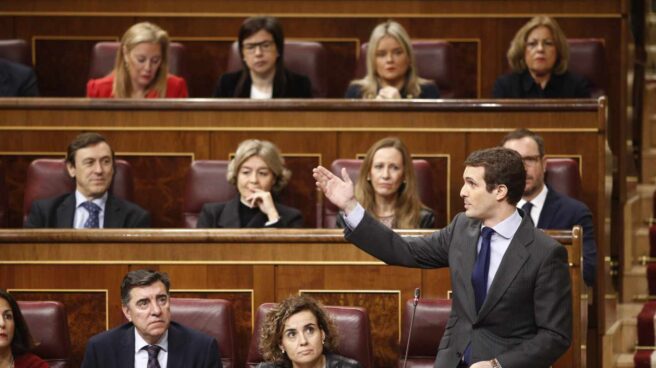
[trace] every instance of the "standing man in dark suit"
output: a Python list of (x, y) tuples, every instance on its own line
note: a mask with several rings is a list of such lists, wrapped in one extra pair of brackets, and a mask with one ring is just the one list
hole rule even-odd
[(68, 147), (66, 162), (68, 174), (76, 181), (76, 191), (52, 198), (33, 201), (28, 218), (25, 224), (25, 228), (145, 228), (150, 227), (150, 214), (135, 204), (113, 196), (108, 190), (111, 184), (115, 171), (115, 160), (113, 151), (104, 137), (97, 133), (82, 133), (75, 138)]
[(403, 238), (371, 217), (355, 199), (352, 182), (344, 169), (341, 179), (321, 166), (313, 170), (318, 186), (334, 204), (344, 211), (347, 224), (346, 239), (365, 251), (389, 264), (421, 268), (449, 267), (453, 294), (452, 311), (439, 347), (435, 363), (436, 368), (547, 367), (554, 363), (571, 345), (572, 325), (571, 289), (566, 248), (535, 227), (515, 206), (523, 192), (526, 175), (521, 158), (516, 152), (502, 147), (473, 152), (465, 161), (464, 182), (460, 194), (464, 201), (465, 213), (459, 213), (445, 229), (423, 238)]
[(167, 274), (148, 270), (129, 271), (121, 283), (122, 310), (129, 322), (116, 328), (99, 334), (91, 338), (87, 345), (82, 367), (87, 368), (210, 368), (222, 367), (218, 346), (214, 338), (171, 321), (169, 288), (170, 282)]
[(516, 204), (528, 214), (539, 229), (554, 229), (571, 230), (574, 225), (581, 225), (583, 229), (583, 276), (585, 283), (589, 286), (594, 286), (596, 263), (596, 242), (591, 211), (585, 204), (575, 199), (561, 194), (546, 186), (544, 180), (546, 169), (546, 162), (543, 137), (527, 129), (518, 129), (506, 135), (502, 141), (502, 146), (517, 151), (523, 159), (527, 174), (526, 183), (522, 199)]
[(36, 75), (30, 67), (4, 59), (0, 59), (0, 97), (37, 97), (39, 94)]

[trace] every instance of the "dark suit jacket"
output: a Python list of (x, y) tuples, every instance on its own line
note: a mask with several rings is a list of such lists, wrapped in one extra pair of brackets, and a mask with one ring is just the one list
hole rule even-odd
[[(335, 354), (326, 354), (326, 368), (361, 368), (360, 363), (355, 360), (348, 358)], [(290, 368), (293, 366), (290, 364), (279, 364), (267, 362), (263, 362), (259, 364), (258, 363), (257, 368)]]
[[(26, 228), (73, 228), (73, 224), (76, 206), (75, 197), (75, 192), (52, 198), (35, 201), (32, 203), (29, 216), (24, 226)], [(109, 194), (107, 200), (105, 207), (104, 222), (103, 228), (150, 228), (151, 220), (149, 213), (135, 204), (121, 199)]]
[[(420, 95), (413, 98), (418, 99), (439, 99), (440, 95), (438, 88), (435, 83), (429, 83), (420, 85), (421, 90)], [(348, 86), (345, 96), (345, 98), (362, 98), (361, 86), (357, 84), (353, 83)], [(402, 98), (408, 98), (404, 89), (400, 93)]]
[[(168, 332), (168, 368), (210, 368), (222, 367), (218, 345), (215, 339), (202, 333), (183, 326), (175, 322), (171, 322)], [(135, 343), (134, 328), (133, 323), (127, 323), (118, 327), (94, 336), (88, 341), (81, 368), (134, 368)]]
[(571, 288), (566, 249), (553, 239), (534, 227), (530, 219), (524, 217), (503, 258), (480, 311), (476, 313), (475, 300), (471, 277), (477, 251), (477, 242), (480, 235), (481, 222), (467, 217), (460, 212), (447, 227), (424, 238), (409, 237), (404, 239), (367, 215), (355, 229), (345, 231), (346, 239), (365, 251), (389, 264), (423, 268), (449, 267), (453, 292), (452, 309), (436, 358), (435, 368), (456, 368), (470, 340), (472, 347), (472, 363), (497, 358), (503, 368), (536, 367), (547, 367), (565, 352), (571, 343), (572, 327), (572, 311)]
[(589, 85), (586, 79), (570, 72), (566, 72), (561, 75), (552, 75), (544, 90), (535, 82), (528, 71), (520, 73), (512, 73), (499, 77), (495, 82), (493, 89), (493, 94), (494, 98), (590, 98), (591, 94), (589, 89)]
[[(244, 225), (240, 223), (239, 212), (239, 206), (240, 200), (237, 196), (236, 198), (224, 203), (208, 203), (203, 206), (197, 222), (197, 228), (263, 228), (268, 220), (265, 214), (261, 212), (256, 215), (248, 224)], [(303, 218), (301, 212), (294, 208), (275, 203), (276, 208), (281, 218), (269, 227), (282, 228), (299, 228), (303, 227)]]
[[(273, 87), (272, 98), (312, 98), (312, 89), (310, 79), (303, 75), (297, 74), (285, 69), (284, 71), (286, 79), (286, 83), (284, 87), (280, 86), (275, 83)], [(220, 78), (215, 89), (213, 97), (226, 98), (250, 98), (250, 93), (252, 82), (249, 74), (247, 75), (241, 94), (235, 97), (235, 90), (242, 72), (241, 71), (223, 74)]]
[(30, 67), (3, 59), (0, 59), (0, 97), (36, 97), (39, 95), (36, 76), (34, 72)]
[[(114, 78), (114, 73), (102, 78), (88, 80), (86, 96), (93, 98), (113, 98), (113, 91), (112, 93)], [(167, 79), (167, 87), (165, 97), (168, 98), (184, 98), (188, 97), (188, 90), (186, 82), (183, 78), (176, 76), (172, 74), (168, 74)], [(149, 98), (157, 98), (156, 92), (152, 90), (144, 97)]]
[(550, 188), (549, 187), (545, 202), (538, 221), (537, 227), (543, 229), (558, 229), (569, 230), (576, 225), (581, 225), (583, 229), (583, 277), (587, 285), (591, 286), (594, 285), (596, 264), (596, 245), (592, 214), (585, 204), (575, 199), (561, 194)]

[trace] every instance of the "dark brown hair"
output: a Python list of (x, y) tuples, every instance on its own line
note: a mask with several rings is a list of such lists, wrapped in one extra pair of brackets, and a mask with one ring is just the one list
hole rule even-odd
[(77, 151), (81, 149), (86, 147), (95, 145), (103, 142), (110, 146), (110, 150), (112, 155), (112, 162), (115, 166), (115, 158), (114, 152), (104, 136), (98, 133), (92, 132), (86, 132), (78, 135), (69, 145), (67, 149), (66, 162), (75, 168), (75, 156)]
[(484, 175), (484, 179), (486, 183), (486, 190), (490, 192), (499, 185), (504, 185), (508, 188), (507, 202), (514, 206), (522, 197), (524, 191), (526, 176), (526, 171), (521, 156), (516, 151), (501, 147), (492, 148), (476, 151), (470, 154), (464, 163), (465, 166), (478, 167), (484, 167), (485, 171)]
[(0, 298), (6, 300), (10, 306), (12, 313), (15, 327), (14, 334), (11, 344), (11, 350), (13, 355), (16, 356), (21, 355), (30, 351), (36, 346), (30, 332), (28, 326), (16, 301), (13, 296), (3, 289), (0, 289)]
[(505, 145), (505, 143), (511, 140), (518, 140), (523, 138), (528, 137), (534, 140), (537, 144), (540, 157), (544, 157), (545, 152), (544, 147), (544, 141), (542, 137), (536, 133), (527, 129), (523, 128), (521, 129), (517, 129), (509, 133), (503, 138), (501, 142), (501, 146)]
[(141, 269), (128, 272), (123, 279), (121, 285), (121, 300), (123, 305), (127, 305), (130, 300), (130, 291), (135, 287), (148, 286), (160, 280), (165, 286), (167, 294), (169, 294), (170, 285), (170, 281), (167, 273), (150, 270)]

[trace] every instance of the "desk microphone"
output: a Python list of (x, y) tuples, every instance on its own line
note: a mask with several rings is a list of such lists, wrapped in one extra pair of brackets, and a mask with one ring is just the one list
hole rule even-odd
[(413, 305), (413, 309), (410, 326), (409, 328), (408, 337), (406, 348), (403, 365), (403, 368), (406, 368), (407, 361), (408, 357), (409, 349), (413, 327), (414, 321), (417, 305), (418, 304), (421, 293), (420, 288), (415, 288), (414, 293)]

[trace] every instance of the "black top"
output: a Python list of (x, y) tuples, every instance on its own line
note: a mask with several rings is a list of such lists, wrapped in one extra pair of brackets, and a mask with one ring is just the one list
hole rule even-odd
[[(272, 95), (273, 98), (312, 98), (312, 89), (310, 80), (306, 76), (294, 73), (285, 69), (284, 71), (286, 80), (285, 86), (277, 85), (274, 80)], [(248, 72), (241, 93), (235, 97), (235, 92), (242, 70), (236, 72), (226, 73), (221, 76), (213, 93), (213, 97), (224, 98), (250, 98), (250, 93), (252, 81)]]
[[(361, 365), (355, 360), (335, 354), (326, 354), (326, 368), (361, 368)], [(259, 364), (258, 363), (257, 368), (290, 368), (293, 366), (288, 362), (275, 363), (267, 362), (263, 362)]]
[[(301, 213), (298, 209), (282, 205), (278, 203), (274, 203), (280, 217), (278, 221), (265, 227), (265, 225), (268, 220), (266, 215), (258, 209), (251, 212), (242, 214), (241, 206), (246, 207), (242, 205), (239, 196), (227, 202), (221, 203), (208, 203), (204, 204), (198, 218), (197, 224), (196, 228), (261, 228), (266, 227), (281, 228), (299, 228), (303, 227), (303, 218)], [(249, 218), (248, 222), (242, 222), (243, 218)]]
[(566, 72), (560, 75), (553, 74), (543, 90), (534, 80), (528, 70), (521, 73), (513, 73), (501, 76), (496, 81), (493, 90), (493, 98), (590, 98), (591, 96), (588, 83), (586, 79), (580, 76), (570, 72)]
[[(419, 96), (412, 98), (419, 99), (439, 99), (440, 95), (438, 88), (433, 82), (424, 84), (420, 84), (421, 91)], [(345, 95), (345, 98), (362, 98), (361, 86), (357, 84), (351, 83), (348, 88)], [(407, 94), (405, 89), (400, 91), (401, 98), (407, 98)]]
[(39, 93), (37, 85), (37, 79), (33, 69), (27, 66), (0, 58), (0, 97), (37, 97)]
[[(434, 214), (432, 210), (428, 208), (422, 208), (420, 212), (419, 224), (418, 229), (428, 229), (435, 228), (435, 218)], [(346, 224), (343, 217), (343, 213), (340, 211), (336, 219), (336, 228), (345, 228)]]

